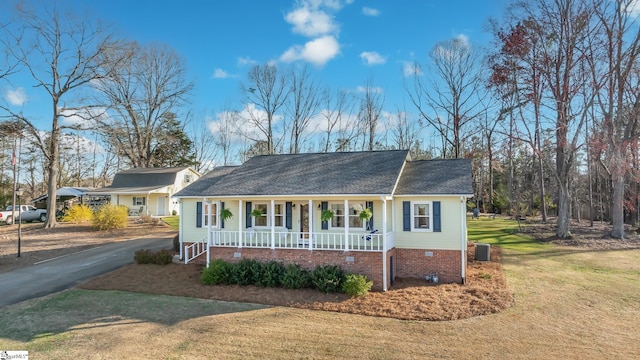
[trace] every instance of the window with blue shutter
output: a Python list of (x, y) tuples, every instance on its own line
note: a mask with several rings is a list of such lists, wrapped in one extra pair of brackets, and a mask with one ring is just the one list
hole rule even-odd
[(367, 224), (367, 230), (373, 230), (373, 218), (374, 220), (373, 213), (373, 203), (372, 201), (368, 201), (367, 203), (366, 201), (366, 208), (370, 209), (372, 215)]
[(433, 231), (436, 232), (441, 232), (441, 205), (440, 201), (434, 201), (433, 204)]
[[(321, 211), (323, 212), (326, 210), (328, 210), (328, 202), (321, 202)], [(321, 229), (324, 230), (328, 230), (328, 221), (322, 221), (321, 224)]]
[(403, 201), (403, 231), (411, 231), (411, 202), (409, 201)]
[[(221, 202), (221, 210), (220, 214), (223, 214), (223, 210), (225, 209), (225, 203), (223, 202)], [(220, 221), (221, 219), (221, 228), (224, 228), (225, 225), (224, 220), (221, 216)]]
[(292, 202), (286, 202), (285, 205), (285, 225), (287, 229), (292, 230)]
[(197, 202), (196, 205), (196, 226), (197, 228), (201, 228), (202, 226), (202, 202)]
[(252, 207), (252, 203), (250, 202), (246, 202), (246, 220), (245, 225), (246, 223), (246, 228), (248, 228), (252, 227), (252, 219), (251, 215)]

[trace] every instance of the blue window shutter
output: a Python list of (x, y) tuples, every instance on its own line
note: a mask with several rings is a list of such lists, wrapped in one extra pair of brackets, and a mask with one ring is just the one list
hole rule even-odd
[(251, 222), (251, 217), (252, 203), (250, 202), (246, 202), (246, 222), (245, 227), (248, 228), (252, 227)]
[[(321, 202), (321, 211), (323, 212), (326, 210), (328, 210), (328, 202)], [(324, 230), (328, 230), (328, 221), (322, 221), (321, 224), (321, 229)]]
[[(221, 202), (221, 205), (220, 214), (222, 214), (222, 209), (223, 211), (225, 207), (225, 203), (223, 202)], [(220, 221), (221, 219), (221, 228), (224, 228), (224, 219), (221, 218)]]
[(372, 214), (372, 216), (369, 220), (367, 224), (367, 230), (373, 230), (373, 203), (372, 201), (368, 201), (367, 203), (366, 201), (366, 208), (369, 208)]
[(197, 228), (201, 228), (202, 226), (202, 202), (197, 202), (196, 205), (196, 226)]
[(285, 215), (285, 224), (287, 229), (291, 230), (292, 228), (292, 202), (286, 202), (285, 207), (286, 214)]
[(411, 211), (410, 207), (411, 207), (410, 201), (403, 201), (403, 231), (411, 231)]
[(436, 232), (441, 232), (441, 205), (440, 201), (434, 201), (433, 204), (433, 231)]

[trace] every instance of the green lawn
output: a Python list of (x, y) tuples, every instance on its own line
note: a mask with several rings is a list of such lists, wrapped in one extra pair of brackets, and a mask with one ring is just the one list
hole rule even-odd
[(163, 219), (161, 220), (166, 223), (174, 230), (179, 230), (179, 216), (169, 216), (161, 218)]
[(199, 358), (245, 359), (249, 358), (290, 359), (412, 359), (416, 358), (487, 359), (548, 359), (552, 358), (609, 359), (631, 359), (640, 358), (640, 268), (640, 250), (616, 250), (608, 251), (540, 244), (516, 232), (517, 223), (502, 219), (469, 220), (469, 239), (503, 247), (502, 260), (515, 301), (513, 306), (497, 314), (456, 321), (440, 322), (401, 321), (393, 319), (196, 299), (107, 291), (72, 290), (6, 307), (0, 313), (0, 349), (27, 350), (33, 358), (145, 358), (154, 359)]

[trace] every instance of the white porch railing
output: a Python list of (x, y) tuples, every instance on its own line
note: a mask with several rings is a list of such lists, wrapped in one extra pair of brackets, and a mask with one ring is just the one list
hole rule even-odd
[(238, 231), (212, 231), (212, 247), (262, 248), (273, 248), (319, 250), (367, 251), (379, 252), (393, 248), (395, 244), (393, 231), (386, 234), (386, 245), (382, 233), (374, 233), (366, 232), (350, 233), (346, 236), (342, 233), (331, 233), (325, 232), (315, 233), (303, 232), (275, 231), (274, 236), (270, 230), (260, 231), (249, 229), (242, 233), (242, 242)]
[(185, 264), (188, 264), (192, 260), (196, 258), (201, 255), (207, 251), (207, 239), (205, 238), (188, 245), (185, 248)]

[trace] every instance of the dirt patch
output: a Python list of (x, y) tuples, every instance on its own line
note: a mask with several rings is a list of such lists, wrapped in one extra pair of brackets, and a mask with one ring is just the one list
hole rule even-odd
[(512, 304), (513, 298), (508, 288), (505, 275), (500, 264), (500, 249), (496, 247), (491, 248), (491, 262), (482, 262), (474, 261), (474, 246), (470, 243), (468, 257), (467, 283), (463, 285), (457, 284), (443, 284), (435, 286), (420, 279), (397, 279), (388, 292), (373, 292), (361, 298), (351, 298), (343, 294), (327, 294), (311, 289), (295, 290), (232, 285), (216, 286), (202, 285), (199, 281), (203, 266), (192, 264), (187, 265), (171, 264), (166, 266), (150, 265), (130, 265), (82, 284), (80, 288), (98, 290), (117, 290), (220, 300), (244, 302), (319, 310), (412, 320), (448, 320), (459, 319), (499, 312)]
[(542, 242), (548, 242), (560, 245), (602, 250), (640, 249), (640, 238), (639, 229), (633, 228), (629, 225), (625, 226), (625, 239), (618, 239), (610, 237), (611, 224), (599, 221), (594, 221), (592, 226), (591, 221), (585, 220), (578, 221), (572, 220), (570, 224), (570, 230), (571, 236), (566, 239), (561, 239), (556, 236), (556, 219), (552, 218), (544, 224), (540, 218), (530, 218), (520, 222), (521, 226), (519, 231), (528, 235)]
[(17, 258), (18, 248), (18, 225), (4, 225), (0, 226), (0, 273), (6, 272), (47, 260), (77, 252), (108, 243), (133, 239), (142, 237), (157, 236), (171, 232), (176, 233), (163, 223), (143, 223), (132, 218), (126, 228), (110, 231), (95, 231), (87, 224), (77, 224), (61, 223), (57, 228), (45, 229), (42, 223), (26, 223), (21, 225), (20, 248), (21, 256)]

